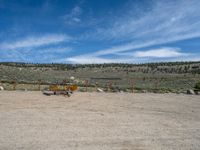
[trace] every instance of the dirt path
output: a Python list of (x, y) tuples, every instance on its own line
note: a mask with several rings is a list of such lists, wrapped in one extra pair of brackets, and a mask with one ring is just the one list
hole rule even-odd
[(22, 92), (18, 91), (14, 92), (4, 91), (0, 93), (0, 150), (36, 150), (40, 149), (55, 150), (101, 150), (123, 150), (146, 149), (150, 150), (154, 149), (185, 149), (200, 150), (200, 96), (194, 96), (170, 94), (135, 94), (119, 93), (115, 94), (107, 93), (75, 93), (72, 97), (68, 98), (61, 96), (45, 96), (38, 92)]

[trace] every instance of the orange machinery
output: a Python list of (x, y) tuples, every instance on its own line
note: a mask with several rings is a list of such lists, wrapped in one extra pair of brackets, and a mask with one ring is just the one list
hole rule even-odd
[(51, 95), (62, 95), (70, 97), (72, 93), (78, 89), (78, 86), (76, 85), (58, 85), (54, 84), (56, 85), (50, 85), (48, 91), (43, 91), (43, 94), (50, 96)]

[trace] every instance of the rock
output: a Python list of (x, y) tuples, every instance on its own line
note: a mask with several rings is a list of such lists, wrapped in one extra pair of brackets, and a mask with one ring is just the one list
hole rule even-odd
[(103, 89), (97, 88), (97, 91), (100, 92), (104, 92)]
[(0, 91), (5, 89), (3, 87), (3, 86), (0, 86)]
[(200, 91), (198, 90), (194, 90), (194, 92), (197, 96), (198, 95), (200, 94)]
[(70, 80), (75, 80), (75, 78), (76, 77), (72, 76), (71, 75)]
[(147, 90), (143, 90), (140, 92), (144, 93), (147, 93)]
[(191, 90), (187, 90), (187, 94), (195, 95), (193, 94), (195, 94), (194, 90), (190, 89)]
[(76, 83), (80, 83), (81, 82), (77, 79), (73, 81)]

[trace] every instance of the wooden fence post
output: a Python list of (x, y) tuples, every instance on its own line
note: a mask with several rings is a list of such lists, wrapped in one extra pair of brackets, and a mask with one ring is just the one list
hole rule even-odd
[(16, 90), (17, 83), (16, 80), (13, 80), (12, 82), (13, 86), (13, 90)]
[(85, 90), (87, 93), (88, 89), (88, 80), (85, 80)]
[(41, 88), (41, 79), (39, 79), (38, 82), (38, 89), (40, 92)]
[(158, 89), (159, 81), (160, 83), (159, 79), (155, 81), (155, 89)]
[(95, 89), (97, 93), (98, 90), (98, 82), (95, 83)]
[(111, 81), (109, 81), (109, 90), (111, 93), (111, 90), (113, 82)]
[(65, 78), (63, 81), (63, 84), (66, 84), (67, 82), (67, 80)]
[(131, 88), (133, 94), (134, 92), (134, 79), (132, 79), (130, 80), (130, 84)]

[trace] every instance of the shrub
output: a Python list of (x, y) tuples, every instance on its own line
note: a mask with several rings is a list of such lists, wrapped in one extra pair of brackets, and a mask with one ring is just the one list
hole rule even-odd
[(196, 83), (195, 88), (200, 90), (200, 81)]

